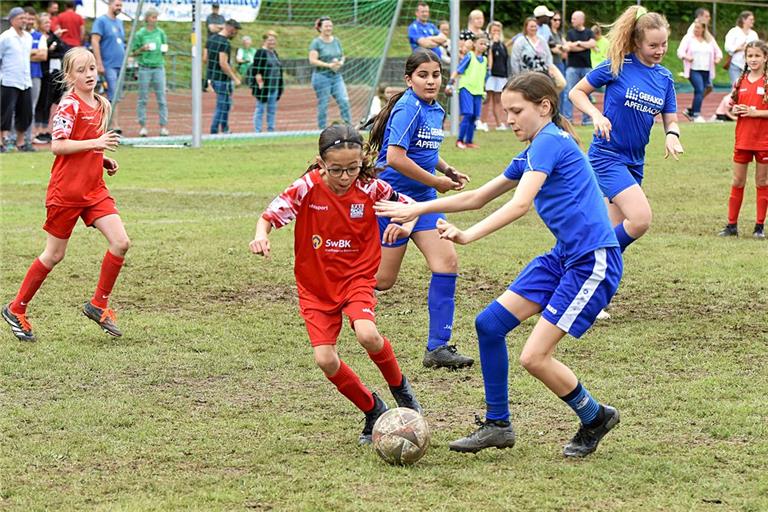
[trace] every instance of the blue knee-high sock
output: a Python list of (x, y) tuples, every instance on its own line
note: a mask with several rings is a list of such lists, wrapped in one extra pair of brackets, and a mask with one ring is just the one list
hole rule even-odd
[(433, 350), (447, 344), (451, 336), (454, 316), (455, 302), (455, 296), (457, 273), (433, 273), (430, 283), (428, 295), (429, 327), (427, 350)]
[(473, 116), (467, 115), (462, 117), (459, 129), (458, 140), (464, 142), (469, 140), (470, 133), (470, 129), (474, 127), (474, 120)]
[(475, 324), (478, 336), (481, 367), (484, 383), (486, 404), (487, 408), (486, 419), (495, 420), (509, 421), (510, 417), (508, 401), (508, 379), (509, 365), (506, 341), (506, 335), (521, 323), (518, 319), (498, 302), (494, 301), (490, 304), (476, 317)]
[(472, 143), (474, 139), (475, 127), (475, 123), (477, 119), (477, 116), (468, 116), (466, 117), (470, 117), (470, 121), (468, 134), (464, 140), (465, 143)]
[(585, 387), (579, 382), (574, 390), (567, 395), (560, 398), (568, 404), (578, 416), (582, 424), (589, 425), (595, 421), (600, 411), (600, 404), (591, 395)]
[(621, 251), (623, 252), (627, 247), (637, 239), (631, 237), (626, 231), (623, 222), (614, 227), (614, 231), (619, 242)]

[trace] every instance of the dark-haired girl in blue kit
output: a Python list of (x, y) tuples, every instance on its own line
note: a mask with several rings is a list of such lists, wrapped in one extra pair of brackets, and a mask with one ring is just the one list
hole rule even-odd
[[(403, 193), (417, 201), (427, 201), (437, 198), (437, 192), (462, 189), (470, 179), (446, 163), (438, 154), (443, 140), (443, 124), (445, 112), (436, 100), (442, 81), (440, 59), (433, 51), (418, 49), (407, 59), (404, 76), (408, 89), (400, 94), (393, 96), (373, 121), (370, 137), (371, 147), (379, 151), (377, 165), (386, 168), (378, 177), (389, 183), (396, 192)], [(473, 364), (473, 359), (459, 353), (454, 345), (449, 345), (452, 332), (458, 264), (456, 252), (452, 241), (438, 237), (437, 220), (446, 218), (441, 212), (422, 216), (417, 222), (410, 237), (425, 257), (432, 274), (428, 292), (429, 332), (423, 363), (426, 367), (463, 368)], [(391, 289), (397, 278), (409, 238), (404, 238), (394, 244), (382, 244), (382, 258), (377, 277), (377, 290)], [(379, 226), (382, 234), (390, 221), (380, 217)]]
[(509, 190), (516, 189), (512, 200), (464, 232), (441, 219), (438, 223), (440, 237), (465, 245), (490, 234), (525, 215), (534, 204), (539, 215), (557, 240), (555, 247), (528, 264), (506, 291), (476, 317), (476, 326), (487, 407), (486, 419), (474, 433), (450, 443), (450, 450), (473, 453), (486, 448), (509, 448), (515, 443), (508, 402), (508, 357), (505, 339), (507, 334), (529, 317), (542, 313), (522, 350), (520, 361), (523, 367), (571, 407), (581, 420), (578, 432), (564, 448), (565, 457), (582, 457), (594, 452), (603, 436), (619, 423), (619, 412), (614, 408), (597, 402), (567, 366), (553, 357), (557, 345), (566, 333), (578, 338), (587, 331), (617, 290), (623, 270), (622, 256), (593, 171), (578, 145), (567, 121), (559, 114), (557, 93), (550, 78), (540, 73), (532, 72), (515, 76), (504, 88), (501, 99), (510, 126), (519, 140), (530, 142), (529, 146), (512, 161), (504, 173), (479, 188), (448, 197), (400, 208), (392, 202), (379, 202), (375, 207), (378, 213), (399, 222), (435, 211), (454, 212), (478, 209)]

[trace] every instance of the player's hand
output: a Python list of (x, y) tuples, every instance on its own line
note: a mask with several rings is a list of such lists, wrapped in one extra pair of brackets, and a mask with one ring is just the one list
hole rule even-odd
[(454, 190), (462, 190), (465, 186), (470, 180), (469, 176), (456, 170), (454, 167), (450, 166), (443, 171), (444, 175), (459, 185), (459, 188), (454, 188)]
[(233, 82), (235, 87), (237, 87), (241, 85), (241, 81), (238, 77), (234, 77), (236, 78), (233, 78)]
[(105, 69), (103, 63), (97, 63), (97, 73), (100, 75), (104, 75), (105, 71)]
[(104, 157), (103, 167), (107, 170), (107, 175), (111, 176), (115, 175), (119, 169), (119, 164), (115, 159)]
[(677, 157), (685, 152), (682, 146), (678, 137), (672, 134), (667, 134), (665, 142), (665, 160), (671, 155), (676, 161), (680, 159)]
[(438, 219), (436, 226), (438, 231), (439, 236), (441, 239), (445, 239), (461, 245), (467, 244), (470, 241), (466, 238), (466, 234), (461, 230), (452, 224), (443, 219)]
[(383, 234), (382, 239), (383, 243), (389, 244), (393, 243), (399, 239), (408, 237), (411, 233), (410, 229), (402, 225), (398, 224), (392, 221), (386, 228)]
[(249, 247), (252, 253), (266, 257), (270, 257), (271, 248), (269, 240), (266, 236), (258, 236), (250, 242)]
[(394, 201), (379, 201), (373, 206), (377, 216), (390, 218), (395, 223), (406, 223), (415, 219), (419, 216), (418, 207), (416, 203), (407, 204)]
[(603, 138), (610, 143), (610, 134), (612, 127), (610, 120), (603, 115), (600, 114), (593, 117), (594, 130), (594, 134), (601, 138)]
[(120, 143), (120, 135), (113, 130), (109, 130), (100, 136), (99, 138), (95, 139), (95, 145), (94, 149), (98, 150), (102, 150), (115, 151)]
[(448, 85), (445, 88), (445, 94), (447, 97), (451, 97), (453, 95), (454, 89), (452, 86)]
[(463, 183), (456, 182), (447, 176), (436, 176), (437, 182), (434, 187), (438, 192), (443, 193), (452, 190), (460, 190), (464, 187)]
[(746, 108), (742, 115), (744, 116), (742, 117), (758, 117), (758, 111), (756, 107), (754, 106), (745, 106)]

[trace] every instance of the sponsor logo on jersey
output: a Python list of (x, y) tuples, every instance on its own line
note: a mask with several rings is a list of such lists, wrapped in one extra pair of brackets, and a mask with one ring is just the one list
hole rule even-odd
[(320, 205), (312, 203), (310, 203), (308, 208), (318, 211), (328, 211), (329, 207), (326, 205)]
[(414, 145), (417, 147), (431, 149), (439, 149), (445, 134), (441, 128), (436, 128), (425, 125), (422, 125), (417, 132), (417, 140)]
[(364, 215), (364, 203), (360, 203), (362, 204), (351, 204), (350, 209), (350, 218), (362, 218)]
[(623, 106), (645, 113), (656, 115), (661, 112), (661, 110), (664, 104), (664, 99), (641, 91), (636, 85), (628, 88), (625, 94), (626, 101)]
[(334, 240), (327, 239), (325, 242), (325, 247), (335, 249), (347, 249), (351, 248), (351, 240), (345, 239)]
[(312, 238), (312, 245), (315, 250), (319, 249), (322, 246), (323, 242), (323, 238), (318, 235), (313, 235)]

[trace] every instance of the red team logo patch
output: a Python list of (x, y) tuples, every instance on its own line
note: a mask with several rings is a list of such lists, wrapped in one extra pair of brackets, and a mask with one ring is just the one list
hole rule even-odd
[(313, 235), (312, 238), (312, 245), (315, 250), (319, 249), (322, 245), (323, 243), (323, 239), (318, 235)]

